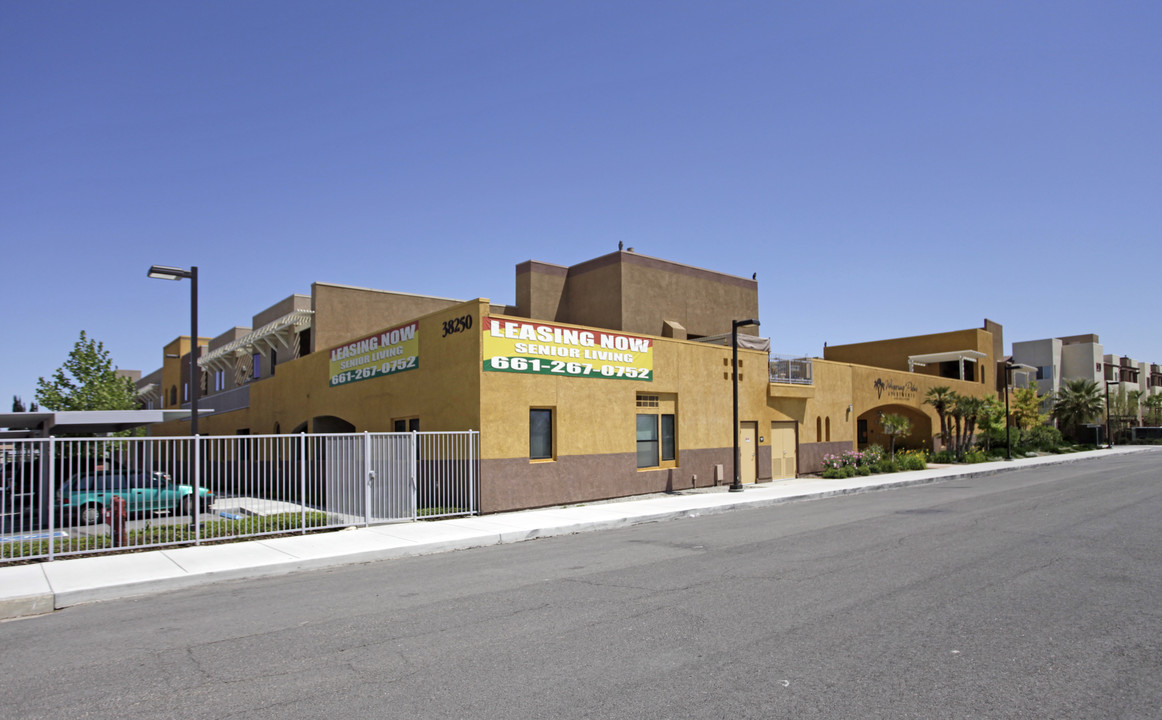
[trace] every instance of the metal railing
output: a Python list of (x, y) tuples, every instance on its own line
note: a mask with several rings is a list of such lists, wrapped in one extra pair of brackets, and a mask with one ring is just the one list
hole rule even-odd
[(13, 440), (0, 471), (0, 563), (138, 548), (185, 545), (315, 530), (477, 514), (479, 510), (478, 473), (479, 433), (471, 432), (436, 432), (190, 437)]
[[(202, 395), (200, 399), (201, 410), (212, 409), (214, 414), (249, 408), (250, 384)], [(180, 404), (182, 409), (190, 409), (190, 404), (188, 400)]]
[(798, 384), (813, 385), (813, 363), (811, 357), (801, 356), (787, 356), (771, 354), (769, 362), (769, 377), (771, 383)]

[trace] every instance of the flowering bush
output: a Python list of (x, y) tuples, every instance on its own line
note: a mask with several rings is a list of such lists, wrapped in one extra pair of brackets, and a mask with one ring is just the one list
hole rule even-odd
[(885, 448), (877, 444), (867, 445), (862, 453), (864, 465), (875, 466), (883, 459), (886, 454)]
[(835, 470), (841, 469), (845, 464), (843, 455), (827, 454), (822, 459), (823, 468), (826, 470), (830, 469)]

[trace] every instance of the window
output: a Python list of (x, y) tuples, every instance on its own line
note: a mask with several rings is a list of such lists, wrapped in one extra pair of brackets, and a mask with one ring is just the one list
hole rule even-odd
[(637, 394), (636, 405), (640, 412), (635, 417), (636, 464), (638, 468), (675, 467), (677, 463), (676, 411), (676, 396), (671, 394)]
[(661, 461), (674, 461), (676, 457), (675, 426), (675, 416), (671, 414), (664, 414), (660, 416), (661, 418)]
[(275, 373), (275, 369), (277, 361), (277, 350), (271, 348), (270, 353), (270, 374), (272, 377)]
[(183, 402), (189, 402), (189, 383), (183, 383), (182, 389), (183, 387), (182, 398)]
[(827, 442), (831, 442), (831, 427), (830, 418), (829, 416), (825, 418), (825, 438)]
[(407, 418), (395, 419), (393, 422), (393, 428), (394, 432), (418, 432), (420, 427), (418, 416), (411, 418)]
[(170, 398), (169, 402), (170, 406), (177, 406), (177, 390), (176, 386), (171, 386), (169, 394)]
[(553, 426), (552, 409), (532, 408), (529, 414), (529, 456), (531, 460), (546, 460), (553, 459)]
[(637, 468), (654, 467), (658, 465), (659, 434), (658, 429), (658, 415), (637, 414), (636, 418)]
[(822, 442), (823, 438), (822, 427), (822, 420), (821, 416), (817, 416), (816, 421), (816, 442)]
[(252, 357), (252, 379), (258, 379), (261, 377), (261, 353), (254, 353)]
[(310, 354), (311, 332), (310, 328), (306, 328), (299, 333), (298, 338), (299, 339), (297, 356), (302, 357)]

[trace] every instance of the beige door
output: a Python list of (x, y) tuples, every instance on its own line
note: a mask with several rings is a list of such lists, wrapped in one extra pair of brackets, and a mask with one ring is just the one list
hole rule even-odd
[(793, 478), (796, 474), (796, 466), (795, 421), (774, 421), (771, 426), (772, 479)]
[(755, 483), (757, 479), (757, 422), (741, 422), (740, 426), (739, 443), (739, 474), (741, 483)]

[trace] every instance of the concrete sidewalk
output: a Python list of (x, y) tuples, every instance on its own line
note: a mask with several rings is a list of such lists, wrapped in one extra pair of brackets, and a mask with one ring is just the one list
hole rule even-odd
[(730, 493), (721, 488), (623, 500), (429, 522), (406, 523), (205, 546), (196, 546), (0, 567), (0, 620), (45, 613), (73, 605), (191, 587), (228, 579), (263, 577), (299, 571), (449, 551), (731, 511), (737, 509), (936, 482), (947, 479), (984, 476), (1017, 469), (1114, 457), (1125, 453), (1158, 451), (1162, 448), (1137, 446), (1008, 461), (934, 468), (921, 471), (833, 480), (800, 478), (747, 486), (743, 493)]

